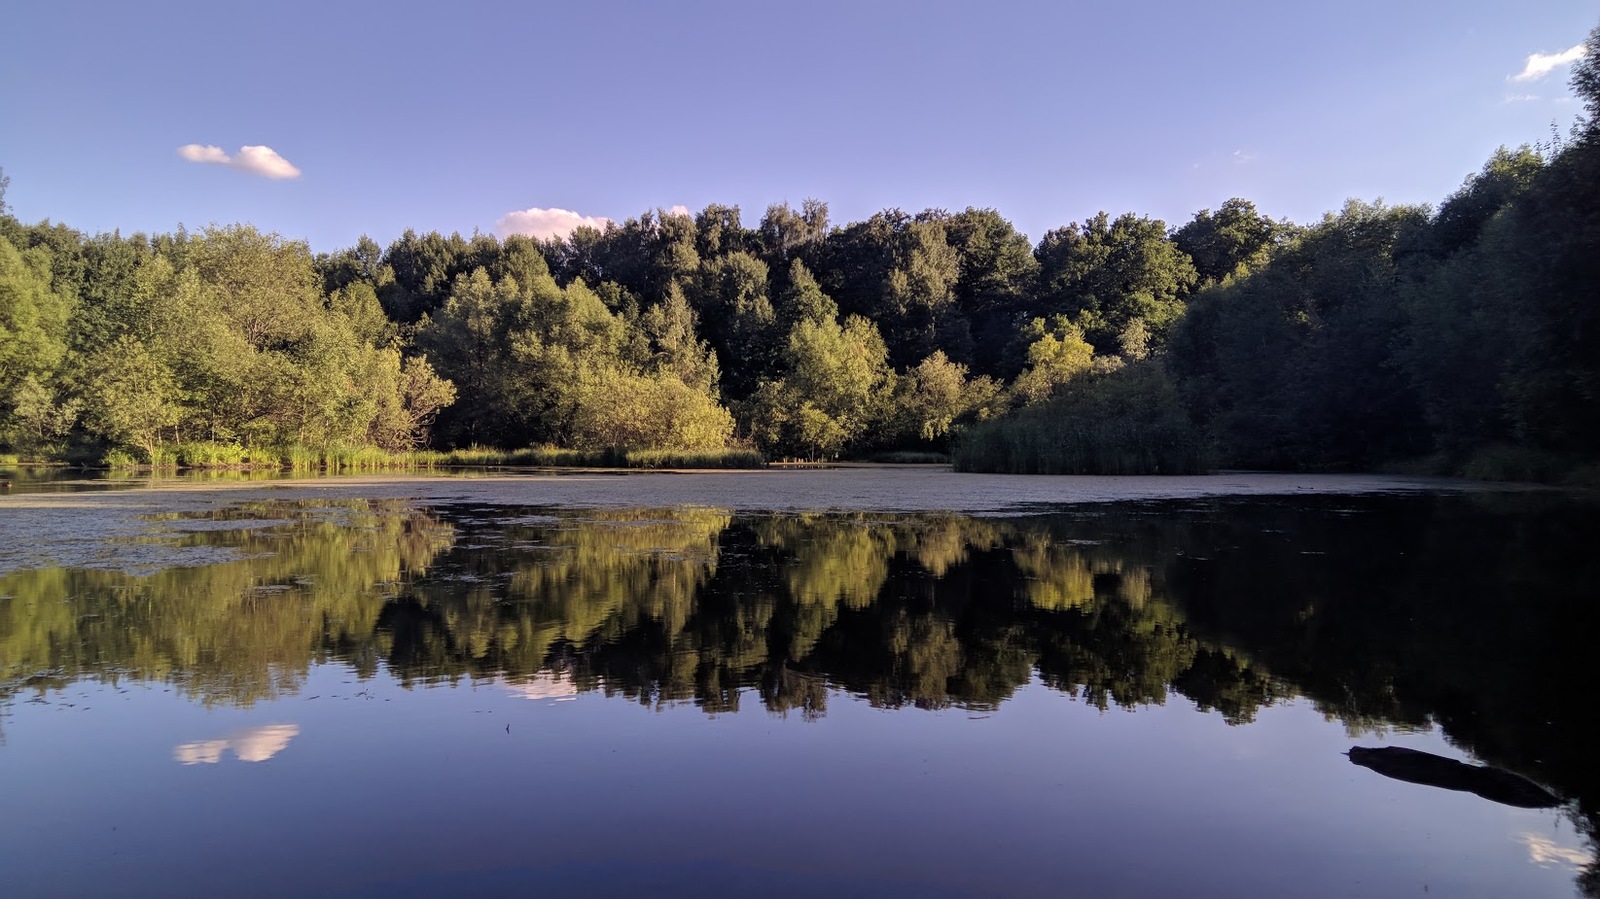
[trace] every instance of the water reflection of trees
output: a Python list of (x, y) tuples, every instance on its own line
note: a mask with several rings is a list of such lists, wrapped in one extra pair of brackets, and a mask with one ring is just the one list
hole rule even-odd
[[(215, 517), (169, 520), (177, 528), (164, 540), (174, 545), (209, 545), (234, 549), (239, 559), (207, 566), (171, 568), (143, 577), (116, 571), (68, 569), (27, 570), (0, 576), (0, 651), (0, 697), (24, 685), (36, 688), (61, 687), (83, 678), (115, 682), (124, 679), (168, 682), (204, 702), (249, 703), (293, 688), (313, 663), (370, 640), (386, 598), (403, 590), (405, 582), (424, 573), (434, 557), (453, 542), (453, 527), (403, 504), (359, 501), (308, 508), (268, 503), (230, 510)], [(226, 527), (253, 518), (284, 521), (266, 528)]]
[(382, 665), (406, 681), (500, 677), (534, 683), (555, 674), (577, 691), (602, 691), (643, 703), (694, 702), (711, 712), (732, 711), (753, 697), (772, 712), (820, 716), (836, 688), (883, 707), (993, 709), (1033, 677), (1103, 709), (1167, 702), (1176, 695), (1241, 724), (1283, 697), (1304, 696), (1354, 730), (1438, 726), (1475, 755), (1554, 786), (1580, 802), (1580, 826), (1592, 828), (1600, 789), (1586, 759), (1598, 728), (1583, 689), (1597, 610), (1586, 594), (1598, 576), (1591, 509), (1539, 497), (1215, 502), (1181, 509), (1112, 507), (1075, 514), (1014, 519), (846, 514), (735, 516), (719, 510), (529, 514), (457, 507), (425, 513), (402, 503), (256, 507), (230, 514), (288, 520), (266, 529), (199, 531), (182, 539), (233, 547), (245, 559), (140, 577), (100, 571), (31, 570), (0, 579), (0, 691), (64, 685), (78, 678), (162, 680), (206, 701), (250, 702), (289, 687), (316, 661), (337, 657), (369, 675)]
[(714, 711), (735, 709), (749, 687), (774, 711), (823, 712), (830, 683), (882, 706), (993, 708), (1038, 671), (1047, 682), (1102, 706), (1164, 701), (1170, 684), (1192, 683), (1195, 696), (1245, 721), (1254, 706), (1213, 701), (1238, 681), (1237, 652), (1196, 640), (1165, 596), (1158, 556), (1142, 545), (1100, 545), (1076, 535), (1093, 522), (981, 520), (958, 516), (783, 515), (734, 518), (720, 510), (596, 512), (529, 517), (455, 509), (440, 517), (397, 502), (305, 505), (262, 504), (218, 513), (239, 525), (252, 518), (284, 522), (260, 527), (227, 527), (226, 522), (175, 520), (173, 542), (229, 548), (241, 559), (143, 576), (92, 570), (23, 571), (0, 578), (0, 641), (8, 686), (62, 686), (82, 677), (165, 680), (206, 701), (252, 702), (290, 688), (316, 660), (340, 657), (368, 675), (384, 663), (401, 678), (528, 677), (550, 669), (564, 672), (578, 688), (604, 690), (647, 702), (695, 701)]

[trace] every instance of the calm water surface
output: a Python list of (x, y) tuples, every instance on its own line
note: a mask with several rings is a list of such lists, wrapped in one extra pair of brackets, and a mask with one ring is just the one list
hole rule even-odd
[[(19, 549), (0, 555), (0, 887), (4, 895), (431, 895), (497, 890), (508, 894), (865, 896), (1600, 896), (1594, 848), (1600, 790), (1595, 764), (1596, 506), (1585, 497), (1554, 493), (1394, 493), (1191, 498), (1041, 507), (1008, 514), (759, 511), (750, 503), (590, 508), (430, 495), (375, 498), (269, 491), (147, 499), (120, 524), (87, 492), (81, 504), (0, 507), (68, 568)], [(1479, 764), (1517, 773), (1540, 802), (1496, 802)], [(1423, 750), (1382, 771), (1351, 763), (1352, 746)]]

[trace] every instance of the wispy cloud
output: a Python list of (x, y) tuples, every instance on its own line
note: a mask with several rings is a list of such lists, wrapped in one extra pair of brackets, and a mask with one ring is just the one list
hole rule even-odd
[(1502, 103), (1507, 104), (1536, 101), (1540, 99), (1539, 95), (1522, 93), (1507, 93), (1503, 99)]
[(1247, 152), (1243, 150), (1235, 150), (1232, 154), (1232, 159), (1235, 165), (1243, 165), (1251, 163), (1255, 161), (1259, 158), (1259, 154), (1254, 152)]
[(1557, 68), (1575, 62), (1586, 54), (1586, 45), (1580, 44), (1566, 50), (1551, 54), (1535, 53), (1528, 56), (1522, 71), (1507, 78), (1510, 82), (1526, 82), (1540, 80)]
[(509, 212), (497, 221), (496, 227), (501, 236), (524, 235), (541, 239), (564, 238), (580, 227), (588, 227), (603, 230), (611, 221), (605, 217), (584, 216), (574, 211), (557, 208), (545, 208), (533, 207), (525, 210)]
[(243, 146), (236, 155), (230, 157), (222, 148), (210, 145), (190, 144), (178, 148), (179, 155), (186, 160), (195, 163), (223, 165), (247, 173), (271, 179), (291, 179), (301, 176), (301, 171), (269, 146)]

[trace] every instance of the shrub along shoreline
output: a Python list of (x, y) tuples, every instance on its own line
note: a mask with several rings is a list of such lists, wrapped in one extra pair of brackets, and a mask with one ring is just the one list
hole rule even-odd
[(760, 452), (746, 448), (712, 449), (651, 448), (647, 449), (617, 448), (584, 450), (549, 447), (529, 447), (511, 450), (475, 447), (446, 451), (422, 450), (390, 453), (373, 447), (310, 448), (301, 446), (250, 448), (234, 444), (195, 443), (157, 449), (153, 458), (119, 449), (108, 451), (97, 462), (83, 466), (116, 470), (209, 470), (357, 472), (422, 470), (441, 468), (499, 467), (554, 467), (655, 469), (678, 468), (750, 469), (763, 467), (767, 462)]

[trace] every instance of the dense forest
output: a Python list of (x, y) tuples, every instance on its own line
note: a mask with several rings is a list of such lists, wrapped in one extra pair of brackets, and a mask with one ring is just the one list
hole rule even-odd
[(837, 227), (820, 201), (771, 205), (752, 228), (736, 206), (711, 205), (694, 215), (659, 212), (556, 239), (406, 232), (385, 248), (369, 239), (332, 254), (240, 224), (162, 235), (83, 234), (59, 223), (23, 224), (7, 211), (0, 179), (0, 452), (23, 458), (195, 464), (321, 460), (356, 449), (399, 460), (415, 449), (552, 446), (584, 451), (757, 449), (769, 457), (824, 459), (898, 451), (952, 452), (957, 468), (1041, 472), (1182, 472), (1217, 466), (1323, 470), (1395, 468), (1497, 477), (1600, 479), (1600, 44), (1598, 28), (1572, 79), (1588, 117), (1542, 145), (1500, 150), (1436, 208), (1353, 201), (1309, 226), (1274, 220), (1245, 199), (1231, 199), (1177, 227), (1138, 214), (1098, 215), (1048, 232), (1035, 245), (994, 209), (888, 211)]

